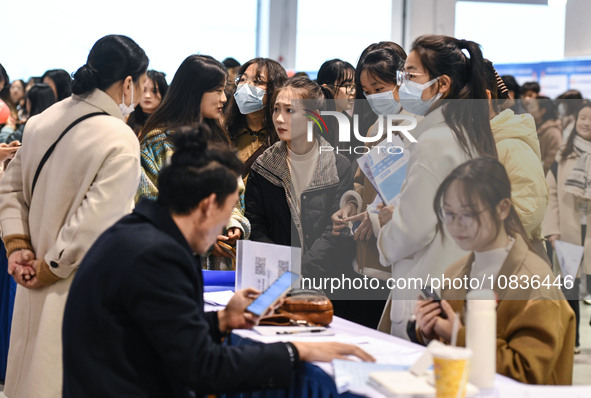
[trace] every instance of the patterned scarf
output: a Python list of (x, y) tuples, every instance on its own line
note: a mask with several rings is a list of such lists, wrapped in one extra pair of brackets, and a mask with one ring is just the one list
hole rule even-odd
[(565, 183), (565, 191), (574, 195), (578, 198), (589, 200), (591, 199), (591, 141), (586, 140), (576, 135), (574, 142), (574, 151), (578, 156), (577, 163), (568, 177)]

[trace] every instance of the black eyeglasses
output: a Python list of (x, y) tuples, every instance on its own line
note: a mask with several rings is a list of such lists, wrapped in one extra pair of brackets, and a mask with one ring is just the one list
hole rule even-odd
[(269, 83), (265, 81), (264, 81), (257, 77), (253, 79), (249, 79), (244, 75), (238, 75), (234, 80), (235, 85), (238, 86), (243, 85), (241, 84), (249, 83), (255, 86), (262, 87), (267, 87), (265, 86)]
[(351, 95), (356, 93), (356, 87), (354, 84), (342, 85), (326, 84), (329, 86), (334, 87), (338, 89), (342, 87), (343, 88), (345, 88), (345, 91), (347, 95)]

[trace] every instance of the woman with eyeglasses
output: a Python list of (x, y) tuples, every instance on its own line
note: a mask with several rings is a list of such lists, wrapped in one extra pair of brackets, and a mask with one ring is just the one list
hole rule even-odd
[[(575, 338), (575, 317), (559, 287), (554, 284), (557, 279), (545, 262), (533, 252), (524, 229), (512, 203), (511, 183), (503, 165), (495, 159), (484, 157), (471, 160), (458, 166), (439, 186), (432, 204), (432, 213), (437, 219), (437, 230), (442, 233), (445, 225), (446, 241), (451, 236), (459, 247), (472, 253), (446, 268), (443, 275), (451, 280), (470, 280), (470, 287), (453, 288), (449, 286), (443, 287), (440, 303), (427, 298), (417, 301), (415, 309), (417, 339), (425, 344), (434, 339), (441, 339), (448, 344), (452, 339), (452, 330), (456, 314), (460, 314), (457, 344), (462, 347), (466, 344), (465, 305), (468, 288), (494, 290), (497, 299), (496, 314), (496, 372), (524, 383), (533, 384), (572, 385), (573, 353)], [(473, 280), (484, 281), (481, 286), (475, 287)]]
[[(155, 200), (158, 194), (157, 180), (160, 171), (174, 151), (171, 137), (178, 128), (185, 126), (195, 127), (202, 122), (208, 125), (212, 133), (210, 140), (230, 146), (230, 140), (221, 122), (223, 107), (226, 102), (224, 90), (227, 78), (226, 68), (214, 58), (204, 55), (191, 55), (182, 62), (174, 76), (166, 94), (161, 103), (147, 121), (140, 133), (141, 161), (142, 171), (136, 201), (143, 197)], [(248, 239), (250, 232), (250, 224), (244, 215), (244, 185), (240, 182), (240, 200), (233, 212), (230, 221), (218, 239), (204, 265), (209, 269), (231, 269), (233, 254), (229, 252), (227, 245), (234, 247), (238, 239)]]
[(239, 158), (245, 165), (243, 176), (245, 181), (255, 160), (269, 147), (279, 140), (273, 126), (273, 111), (269, 103), (275, 92), (287, 79), (286, 71), (280, 64), (273, 60), (266, 58), (255, 58), (241, 66), (235, 81), (237, 89), (230, 101), (226, 118), (226, 126), (231, 140), (237, 149)]
[[(430, 209), (438, 186), (453, 169), (467, 160), (481, 156), (498, 156), (491, 130), (485, 80), (483, 75), (484, 65), (482, 54), (477, 43), (439, 35), (420, 36), (413, 44), (412, 49), (405, 62), (404, 71), (397, 71), (398, 92), (404, 110), (419, 116), (426, 116), (411, 133), (418, 142), (406, 144), (406, 149), (410, 154), (404, 183), (396, 206), (382, 206), (378, 215), (380, 230), (376, 231), (380, 262), (383, 266), (392, 265), (392, 277), (397, 279), (420, 278), (440, 274), (445, 268), (466, 253), (453, 242), (441, 240), (441, 234), (436, 231), (437, 219)], [(412, 286), (406, 289), (393, 289), (380, 323), (380, 330), (408, 339), (407, 327), (420, 287)]]
[[(348, 111), (352, 108), (356, 90), (354, 78), (355, 76), (355, 68), (349, 63), (336, 58), (323, 63), (318, 72), (316, 82), (322, 87), (327, 89), (330, 96), (326, 99), (334, 99), (335, 111), (340, 112)], [(325, 97), (327, 93), (325, 90)]]
[(353, 107), (356, 92), (355, 79), (355, 68), (349, 63), (336, 58), (323, 63), (318, 72), (316, 82), (322, 87), (326, 100), (326, 110), (340, 112), (348, 119), (351, 127), (351, 134), (352, 140), (349, 142), (339, 142), (338, 136), (339, 132), (339, 125), (335, 117), (324, 118), (327, 126), (327, 131), (325, 138), (333, 148), (338, 148), (340, 153), (344, 155), (351, 161), (355, 160), (358, 156), (352, 149), (358, 144), (353, 135), (353, 126), (352, 119), (349, 113)]

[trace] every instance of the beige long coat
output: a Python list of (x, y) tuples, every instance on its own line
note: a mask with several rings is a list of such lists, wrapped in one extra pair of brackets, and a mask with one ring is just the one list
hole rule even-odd
[[(547, 172), (546, 179), (549, 189), (549, 200), (547, 209), (542, 228), (544, 237), (557, 234), (560, 235), (560, 240), (581, 246), (581, 214), (578, 209), (577, 198), (564, 190), (564, 184), (577, 162), (577, 155), (571, 154), (568, 158), (563, 161), (558, 163), (557, 174), (557, 180), (551, 170)], [(581, 269), (586, 274), (591, 274), (591, 232), (588, 230), (585, 238), (583, 263)], [(588, 207), (586, 217), (588, 226), (591, 226), (591, 202)]]
[[(56, 283), (36, 290), (18, 287), (15, 302), (4, 395), (10, 398), (57, 398), (62, 396), (62, 364), (61, 331), (63, 314), (69, 288), (75, 271), (88, 249), (102, 232), (122, 216), (131, 210), (140, 175), (139, 156), (139, 143), (133, 132), (124, 122), (117, 104), (104, 92), (98, 89), (83, 97), (74, 96), (59, 102), (28, 122), (23, 137), (23, 145), (9, 166), (0, 187), (0, 224), (7, 251), (28, 247), (33, 249), (38, 259), (44, 259), (54, 277), (60, 278)], [(109, 115), (94, 116), (75, 126), (58, 144), (42, 170), (32, 198), (31, 189), (33, 177), (43, 154), (69, 124), (80, 116), (97, 111), (106, 111)]]

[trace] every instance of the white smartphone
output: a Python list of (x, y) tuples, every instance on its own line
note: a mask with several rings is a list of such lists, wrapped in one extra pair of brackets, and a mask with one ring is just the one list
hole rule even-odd
[(300, 276), (297, 274), (287, 271), (276, 280), (260, 295), (247, 307), (247, 311), (248, 311), (258, 316), (264, 315), (268, 309), (272, 306), (291, 289), (293, 283), (298, 280)]

